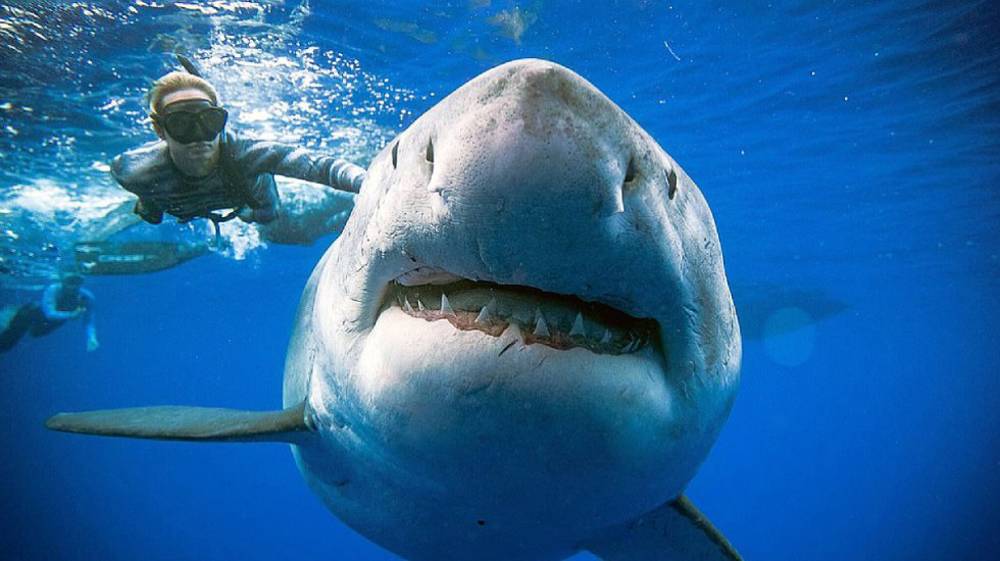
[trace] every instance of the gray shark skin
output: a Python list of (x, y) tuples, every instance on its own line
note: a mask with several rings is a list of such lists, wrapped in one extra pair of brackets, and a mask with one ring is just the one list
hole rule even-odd
[(153, 408), (56, 415), (47, 424), (55, 430), (145, 438), (290, 442), (304, 480), (337, 517), (377, 544), (411, 560), (559, 560), (586, 549), (606, 560), (739, 560), (735, 551), (681, 493), (709, 451), (731, 408), (739, 382), (741, 337), (711, 210), (693, 181), (641, 127), (592, 85), (568, 69), (545, 60), (526, 59), (500, 65), (471, 80), (424, 114), (374, 158), (345, 229), (316, 267), (303, 294), (286, 361), (283, 411), (253, 413), (214, 409)]
[[(471, 81), (426, 113), (375, 158), (346, 230), (318, 265), (308, 285), (287, 360), (284, 405), (308, 400), (324, 436), (322, 447), (299, 447), (295, 454), (306, 480), (339, 517), (378, 543), (412, 559), (560, 559), (602, 529), (632, 519), (677, 496), (703, 459), (729, 410), (738, 380), (740, 337), (709, 206), (683, 171), (635, 122), (581, 77), (550, 62), (527, 60), (502, 65)], [(531, 288), (608, 305), (638, 318), (655, 318), (661, 340), (634, 353), (610, 355), (524, 343), (518, 334), (490, 335), (408, 315), (397, 305), (383, 306), (389, 285), (405, 277), (412, 286), (463, 279)], [(424, 304), (440, 310), (440, 295)]]

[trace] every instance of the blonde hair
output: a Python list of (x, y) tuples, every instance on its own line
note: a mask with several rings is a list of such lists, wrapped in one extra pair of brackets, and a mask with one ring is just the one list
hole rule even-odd
[(184, 89), (197, 89), (205, 93), (215, 105), (219, 105), (219, 97), (215, 88), (207, 81), (190, 73), (179, 71), (173, 71), (156, 80), (146, 96), (150, 112), (154, 114), (159, 112), (163, 98), (169, 94)]

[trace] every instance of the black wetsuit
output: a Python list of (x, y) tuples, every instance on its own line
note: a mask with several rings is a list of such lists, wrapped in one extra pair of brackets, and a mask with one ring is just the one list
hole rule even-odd
[(200, 217), (207, 217), (211, 211), (247, 207), (253, 210), (252, 220), (266, 224), (278, 216), (279, 199), (273, 175), (287, 176), (322, 184), (345, 191), (359, 192), (364, 175), (364, 169), (344, 160), (315, 154), (305, 149), (273, 142), (244, 140), (227, 130), (222, 133), (218, 166), (208, 176), (196, 178), (183, 175), (174, 164), (164, 141), (155, 141), (117, 156), (111, 164), (112, 176), (127, 190), (139, 196), (140, 202), (135, 211), (149, 223), (160, 223), (165, 212), (185, 221)]

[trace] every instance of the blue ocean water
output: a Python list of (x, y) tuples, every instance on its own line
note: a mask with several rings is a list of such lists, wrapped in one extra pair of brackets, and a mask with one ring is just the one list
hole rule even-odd
[[(695, 179), (713, 208), (745, 337), (742, 388), (731, 417), (687, 493), (749, 560), (975, 559), (1000, 548), (1000, 346), (997, 342), (1000, 268), (1000, 7), (994, 2), (531, 2), (464, 1), (450, 2), (145, 1), (12, 3), (0, 7), (0, 304), (21, 303), (72, 262), (72, 245), (93, 230), (105, 212), (128, 198), (106, 174), (112, 156), (153, 137), (139, 99), (150, 81), (173, 67), (169, 53), (180, 49), (200, 61), (243, 131), (345, 155), (363, 165), (395, 135), (447, 93), (495, 64), (521, 57), (551, 58), (583, 75), (635, 118)], [(305, 487), (285, 446), (186, 444), (83, 438), (47, 432), (41, 423), (55, 411), (160, 403), (198, 404), (260, 409), (277, 407), (287, 339), (301, 288), (332, 236), (307, 247), (267, 245), (230, 230), (231, 247), (159, 273), (87, 279), (96, 298), (101, 349), (87, 354), (81, 327), (71, 323), (46, 338), (27, 339), (0, 358), (0, 510), (0, 548), (6, 559), (274, 559), (286, 556), (356, 560), (395, 559), (339, 523)], [(190, 238), (208, 234), (166, 226), (152, 232)]]

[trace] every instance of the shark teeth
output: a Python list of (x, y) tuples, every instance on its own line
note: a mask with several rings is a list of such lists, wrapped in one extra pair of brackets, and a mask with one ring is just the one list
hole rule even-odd
[(398, 309), (411, 316), (430, 321), (445, 320), (461, 331), (475, 330), (494, 337), (503, 337), (506, 344), (509, 334), (517, 334), (524, 345), (542, 345), (558, 350), (567, 350), (577, 347), (596, 353), (613, 355), (638, 352), (657, 337), (658, 326), (654, 320), (633, 317), (606, 305), (584, 301), (572, 296), (547, 293), (528, 287), (505, 286), (481, 281), (466, 281), (441, 285), (432, 283), (416, 286), (392, 285), (385, 305), (391, 306), (393, 299)]
[(550, 337), (550, 332), (546, 323), (543, 315), (540, 309), (536, 308), (535, 313), (536, 320), (536, 324), (533, 333), (537, 337)]
[(440, 312), (453, 315), (454, 312), (448, 300), (446, 295), (442, 292), (441, 299), (441, 303)]
[(504, 333), (511, 335), (514, 341), (519, 341), (523, 343), (524, 337), (518, 324), (516, 323), (511, 323)]
[(492, 298), (480, 311), (475, 319), (475, 323), (484, 324), (490, 321), (496, 309), (497, 303), (495, 298)]
[(625, 354), (631, 352), (636, 348), (638, 344), (638, 340), (631, 336), (628, 342), (622, 350)]
[(578, 312), (576, 316), (573, 324), (569, 334), (572, 337), (586, 337), (582, 314)]

